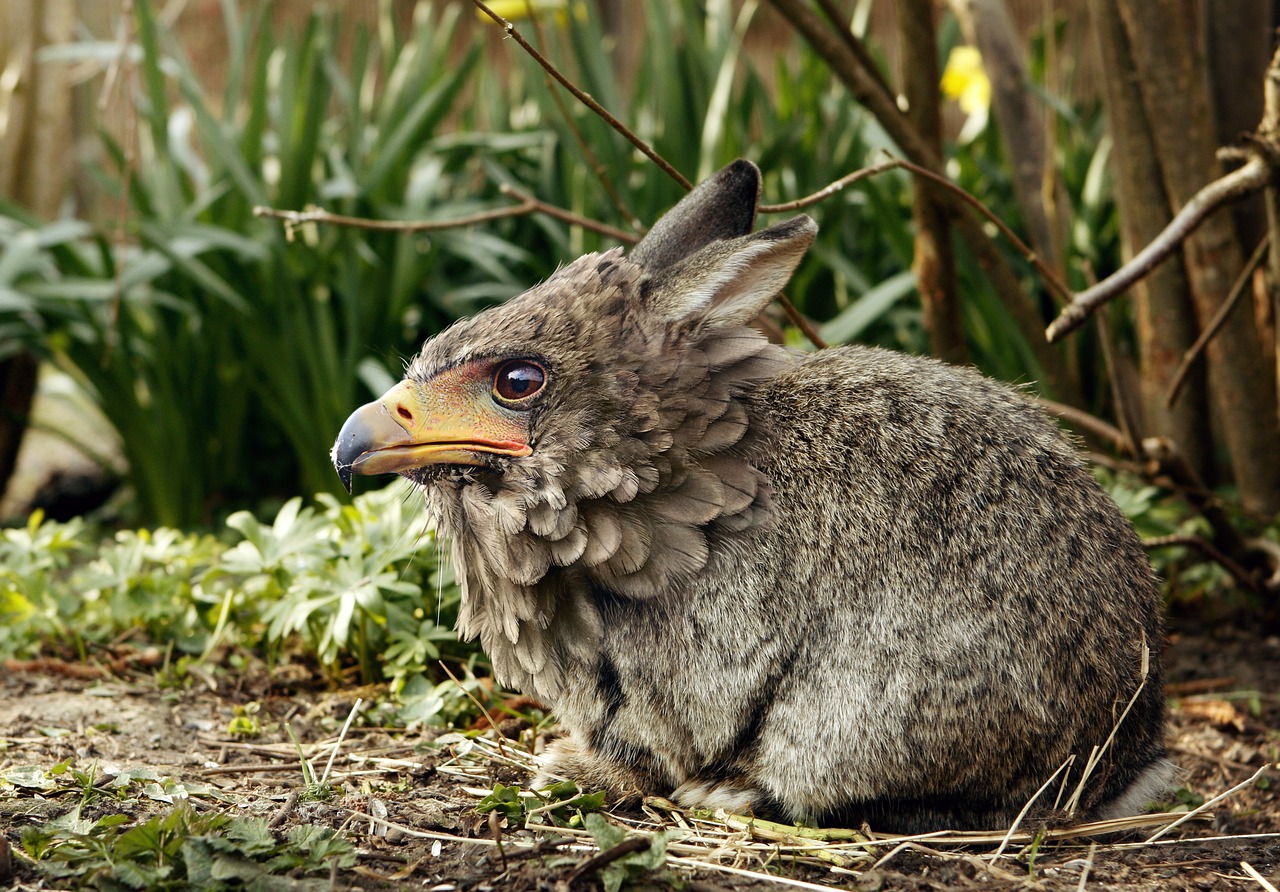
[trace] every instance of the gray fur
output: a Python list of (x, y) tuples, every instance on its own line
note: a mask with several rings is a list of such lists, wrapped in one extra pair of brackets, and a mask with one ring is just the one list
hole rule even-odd
[[(1137, 700), (1090, 779), (1077, 818), (1135, 809), (1165, 781), (1158, 591), (1136, 534), (1052, 423), (1020, 394), (971, 371), (872, 348), (846, 347), (801, 357), (769, 344), (747, 325), (788, 278), (817, 229), (804, 217), (749, 235), (759, 189), (755, 167), (740, 161), (687, 197), (628, 260), (617, 251), (581, 258), (538, 287), (429, 341), (408, 372), (421, 385), (465, 361), (535, 356), (550, 370), (545, 399), (526, 414), (532, 456), (493, 456), (489, 466), (413, 471), (453, 548), (464, 590), (460, 630), (481, 640), (501, 680), (552, 703), (569, 735), (555, 745), (547, 771), (592, 787), (671, 795), (685, 802), (908, 831), (1005, 825), (1069, 756), (1068, 791), (1137, 691)], [(1150, 650), (1150, 673), (1141, 678), (1142, 648)]]

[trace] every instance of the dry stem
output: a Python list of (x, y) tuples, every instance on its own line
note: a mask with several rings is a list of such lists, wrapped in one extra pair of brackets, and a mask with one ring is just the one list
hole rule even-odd
[(1166, 396), (1166, 405), (1171, 407), (1175, 401), (1188, 374), (1210, 341), (1220, 330), (1238, 303), (1255, 271), (1268, 253), (1269, 241), (1265, 238), (1260, 242), (1234, 283), (1228, 295), (1197, 339), (1186, 352), (1169, 385)]
[(550, 75), (584, 105), (600, 117), (686, 190), (692, 189), (692, 183), (643, 140), (609, 112), (593, 98), (574, 84), (532, 46), (513, 24), (496, 13), (481, 0), (472, 0), (474, 5), (497, 24)]
[(1045, 331), (1048, 342), (1055, 342), (1079, 327), (1100, 307), (1126, 290), (1174, 252), (1202, 221), (1222, 205), (1266, 186), (1271, 180), (1272, 166), (1263, 156), (1255, 155), (1242, 167), (1208, 184), (1189, 200), (1158, 236), (1127, 263), (1100, 283), (1076, 294)]

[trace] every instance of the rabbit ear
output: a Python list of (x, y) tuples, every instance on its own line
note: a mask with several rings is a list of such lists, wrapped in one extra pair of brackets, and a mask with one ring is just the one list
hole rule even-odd
[(784, 287), (817, 234), (817, 226), (809, 216), (800, 216), (750, 235), (710, 244), (672, 268), (653, 275), (643, 286), (653, 312), (671, 321), (701, 322), (713, 326), (749, 324)]
[(752, 229), (761, 187), (760, 170), (750, 161), (738, 160), (722, 169), (699, 185), (661, 218), (639, 244), (628, 255), (630, 260), (652, 271), (662, 270), (675, 264), (713, 241), (729, 239), (748, 234)]

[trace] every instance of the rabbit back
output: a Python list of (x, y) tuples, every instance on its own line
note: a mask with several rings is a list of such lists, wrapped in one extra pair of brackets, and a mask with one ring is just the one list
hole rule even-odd
[(573, 679), (557, 708), (572, 737), (560, 745), (557, 766), (608, 785), (671, 793), (688, 804), (716, 804), (841, 823), (874, 819), (878, 830), (997, 825), (1011, 819), (1045, 780), (1074, 755), (1061, 786), (1071, 791), (1093, 747), (1102, 746), (1131, 699), (1132, 708), (1090, 776), (1079, 814), (1101, 814), (1124, 797), (1142, 797), (1165, 780), (1158, 590), (1134, 530), (1054, 425), (1021, 394), (966, 370), (878, 349), (849, 347), (815, 353), (758, 388), (750, 397), (752, 413), (765, 420), (761, 468), (772, 485), (773, 521), (713, 543), (713, 562), (678, 594), (641, 601), (593, 591), (605, 629), (598, 659), (566, 674)]

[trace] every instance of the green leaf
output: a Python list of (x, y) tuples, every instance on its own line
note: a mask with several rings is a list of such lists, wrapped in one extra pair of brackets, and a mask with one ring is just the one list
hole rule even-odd
[(57, 784), (42, 768), (34, 766), (25, 766), (9, 770), (2, 776), (5, 781), (19, 787), (44, 791), (56, 790)]
[(597, 847), (603, 851), (621, 842), (626, 836), (626, 830), (609, 823), (603, 816), (597, 813), (592, 813), (585, 816), (584, 825), (592, 837)]
[(913, 271), (906, 270), (872, 287), (846, 309), (821, 328), (820, 333), (825, 341), (836, 344), (854, 342), (871, 325), (882, 318), (889, 309), (915, 290), (916, 284)]

